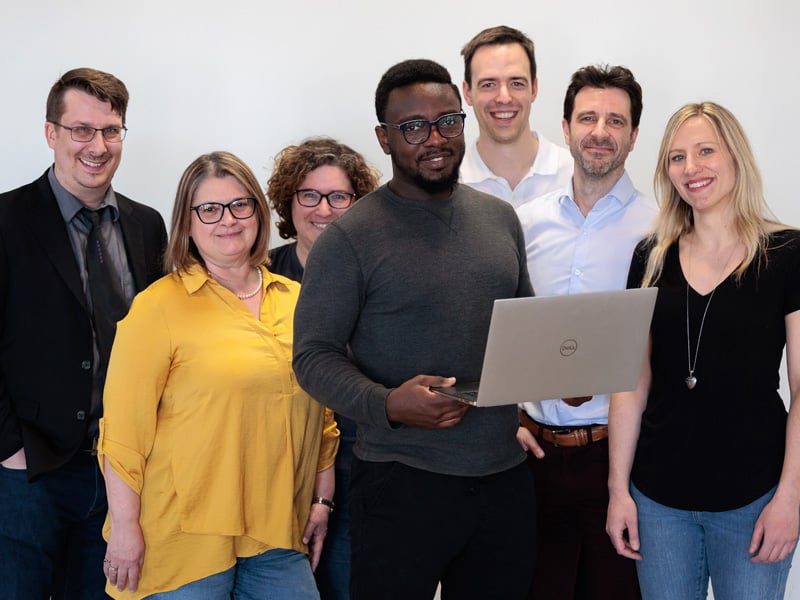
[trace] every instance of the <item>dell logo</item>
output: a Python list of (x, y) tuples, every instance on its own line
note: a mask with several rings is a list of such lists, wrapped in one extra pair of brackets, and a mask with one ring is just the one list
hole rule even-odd
[(561, 343), (560, 349), (560, 354), (563, 356), (570, 356), (576, 352), (577, 348), (577, 341), (573, 339), (569, 339)]

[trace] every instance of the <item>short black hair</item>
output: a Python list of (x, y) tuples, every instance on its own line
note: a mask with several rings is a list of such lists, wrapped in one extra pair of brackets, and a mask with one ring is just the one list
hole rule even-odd
[(641, 86), (636, 81), (631, 71), (623, 66), (591, 65), (580, 69), (573, 74), (565, 96), (563, 117), (569, 124), (574, 108), (575, 99), (578, 93), (583, 87), (600, 88), (604, 89), (617, 88), (627, 93), (630, 99), (632, 127), (634, 131), (639, 125), (643, 106)]
[(375, 105), (376, 115), (379, 122), (385, 122), (385, 117), (389, 94), (392, 90), (418, 83), (438, 83), (450, 85), (460, 104), (461, 98), (458, 87), (453, 83), (450, 75), (446, 68), (436, 62), (426, 59), (411, 59), (399, 63), (389, 68), (383, 75), (377, 87), (375, 94)]

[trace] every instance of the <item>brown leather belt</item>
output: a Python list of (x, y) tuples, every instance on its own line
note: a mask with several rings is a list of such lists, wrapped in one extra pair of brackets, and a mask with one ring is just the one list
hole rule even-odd
[(558, 447), (580, 447), (608, 438), (608, 425), (593, 425), (574, 427), (568, 427), (548, 426), (537, 423), (524, 411), (520, 410), (520, 424), (529, 430), (537, 438)]

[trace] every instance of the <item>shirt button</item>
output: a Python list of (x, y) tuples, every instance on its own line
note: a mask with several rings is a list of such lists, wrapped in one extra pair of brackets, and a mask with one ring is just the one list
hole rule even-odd
[(81, 421), (85, 420), (86, 416), (86, 415), (85, 411), (78, 411), (76, 414), (76, 419), (80, 421)]
[(91, 361), (89, 360), (84, 360), (83, 362), (82, 360), (81, 366), (83, 370), (87, 370), (91, 369)]

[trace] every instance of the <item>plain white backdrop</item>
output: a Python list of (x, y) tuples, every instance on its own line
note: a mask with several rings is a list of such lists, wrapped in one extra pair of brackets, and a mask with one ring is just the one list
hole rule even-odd
[[(738, 116), (750, 138), (764, 176), (768, 201), (780, 220), (800, 226), (800, 202), (796, 199), (798, 73), (800, 4), (786, 0), (705, 0), (682, 0), (654, 4), (633, 0), (552, 2), (508, 0), (501, 3), (446, 0), (406, 0), (396, 3), (361, 0), (282, 2), (183, 0), (124, 2), (92, 0), (4, 2), (0, 19), (0, 166), (0, 192), (36, 179), (50, 164), (53, 156), (44, 139), (44, 104), (50, 87), (60, 74), (76, 66), (91, 66), (112, 72), (126, 83), (131, 93), (124, 156), (113, 187), (135, 199), (158, 208), (169, 221), (176, 186), (183, 169), (202, 152), (227, 149), (242, 157), (265, 184), (275, 155), (282, 147), (313, 135), (331, 135), (361, 151), (388, 179), (392, 168), (375, 140), (373, 94), (381, 74), (392, 64), (408, 58), (431, 58), (447, 66), (458, 84), (464, 76), (459, 49), (480, 29), (502, 23), (521, 29), (534, 39), (539, 67), (539, 95), (532, 110), (532, 126), (552, 140), (563, 143), (560, 125), (564, 92), (572, 71), (591, 63), (624, 64), (632, 70), (644, 89), (644, 108), (639, 137), (627, 166), (638, 188), (651, 192), (656, 153), (667, 118), (684, 102), (709, 99), (722, 103)], [(798, 598), (799, 575), (792, 573), (786, 598)], [(467, 136), (470, 141), (478, 134), (475, 120), (468, 108)]]

